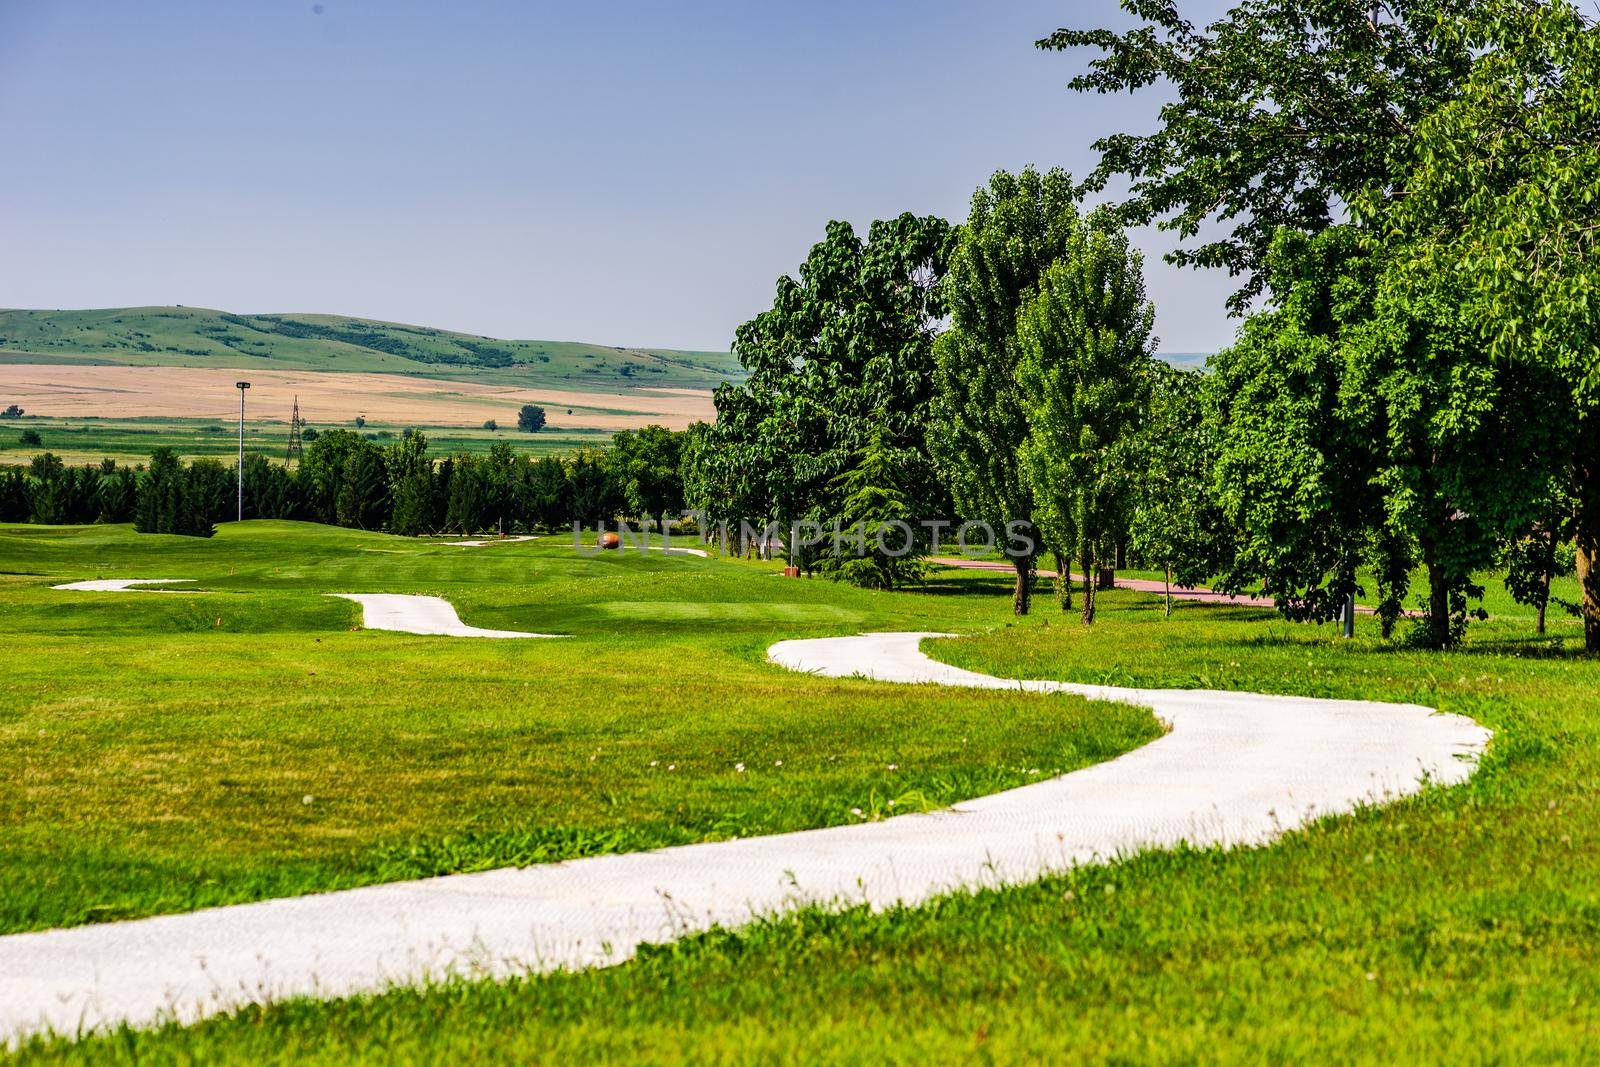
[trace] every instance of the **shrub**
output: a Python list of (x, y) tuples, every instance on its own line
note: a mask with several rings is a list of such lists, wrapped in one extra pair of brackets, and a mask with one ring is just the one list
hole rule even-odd
[(24, 447), (38, 447), (42, 446), (42, 438), (38, 431), (33, 429), (22, 430), (19, 436), (19, 444)]

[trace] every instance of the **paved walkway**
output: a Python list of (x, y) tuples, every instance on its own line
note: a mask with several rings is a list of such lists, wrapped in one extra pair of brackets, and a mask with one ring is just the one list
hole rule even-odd
[(327, 595), (354, 601), (363, 607), (363, 625), (366, 629), (396, 631), (415, 634), (476, 638), (547, 638), (563, 636), (558, 635), (478, 628), (464, 624), (451, 604), (442, 598), (422, 595), (335, 593)]
[(1144, 690), (998, 679), (940, 664), (921, 654), (919, 632), (780, 642), (768, 651), (774, 664), (825, 676), (1076, 695), (1146, 705), (1171, 727), (1164, 737), (1114, 760), (936, 812), (779, 835), (376, 886), (130, 921), (0, 937), (0, 1042), (46, 1027), (71, 1033), (123, 1022), (144, 1026), (172, 1017), (186, 1022), (243, 1005), (294, 996), (337, 997), (450, 975), (489, 976), (617, 964), (641, 946), (809, 903), (915, 904), (960, 887), (1025, 883), (1064, 868), (1152, 848), (1261, 844), (1316, 818), (1469, 777), (1490, 735), (1471, 720), (1417, 706), (1186, 690)]

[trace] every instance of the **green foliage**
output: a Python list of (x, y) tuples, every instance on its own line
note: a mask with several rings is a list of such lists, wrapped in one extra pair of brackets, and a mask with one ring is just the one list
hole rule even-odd
[(1017, 321), (1019, 398), (1029, 431), (1019, 453), (1033, 494), (1035, 518), (1050, 543), (1074, 548), (1085, 577), (1082, 610), (1084, 623), (1093, 623), (1095, 576), (1116, 538), (1125, 530), (1139, 454), (1138, 439), (1144, 421), (1153, 374), (1153, 306), (1145, 297), (1141, 257), (1109, 218), (1097, 217), (1066, 234), (1061, 255), (1040, 276), (1036, 293), (1020, 310)]
[(628, 514), (637, 519), (673, 518), (684, 508), (684, 493), (681, 475), (683, 435), (655, 424), (637, 430), (618, 431), (612, 438), (611, 469), (621, 491), (623, 502)]
[(139, 484), (134, 522), (137, 532), (209, 537), (214, 533), (214, 488), (206, 484), (212, 479), (204, 471), (196, 477), (193, 466), (185, 470), (171, 449), (158, 448), (152, 455), (147, 469)]
[(38, 430), (29, 428), (22, 431), (18, 437), (18, 442), (21, 447), (41, 447), (43, 443), (42, 438)]
[[(881, 431), (906, 457), (900, 489), (913, 507), (925, 514), (943, 513), (946, 497), (929, 457), (928, 420), (935, 325), (944, 310), (939, 284), (949, 253), (950, 225), (940, 218), (906, 215), (873, 222), (863, 242), (847, 222), (830, 222), (824, 240), (812, 248), (796, 277), (781, 277), (772, 307), (738, 329), (733, 351), (749, 375), (741, 385), (724, 385), (716, 391), (717, 420), (693, 449), (702, 466), (690, 479), (696, 501), (707, 505), (713, 519), (785, 527), (803, 520), (827, 527), (839, 515), (846, 489), (840, 478), (866, 451), (870, 439)], [(795, 559), (800, 564), (815, 564), (815, 556)]]
[[(1042, 175), (1030, 167), (1015, 175), (1001, 171), (974, 194), (967, 223), (960, 229), (943, 290), (952, 325), (937, 341), (930, 447), (963, 519), (986, 522), (997, 532), (1016, 521), (1025, 537), (1033, 538), (1034, 503), (1032, 489), (1020, 456), (1029, 429), (1017, 381), (1018, 362), (1017, 316), (1036, 291), (1041, 276), (1051, 263), (1066, 256), (1080, 229), (1075, 189), (1069, 175), (1057, 169)], [(1032, 554), (1021, 553), (1012, 557), (1018, 571), (1013, 610), (1027, 613)]]
[(1142, 24), (1124, 31), (1063, 29), (1037, 43), (1051, 50), (1090, 48), (1103, 53), (1069, 83), (1075, 91), (1114, 95), (1157, 85), (1165, 94), (1158, 130), (1144, 134), (1116, 133), (1094, 143), (1102, 159), (1084, 186), (1101, 191), (1114, 176), (1131, 179), (1131, 190), (1118, 211), (1127, 224), (1158, 223), (1190, 240), (1209, 222), (1232, 223), (1231, 234), (1171, 253), (1172, 263), (1224, 268), (1245, 282), (1229, 303), (1239, 312), (1266, 289), (1270, 244), (1281, 227), (1313, 234), (1332, 224), (1343, 206), (1399, 180), (1405, 142), (1418, 122), (1451, 94), (1469, 70), (1470, 48), (1447, 30), (1461, 6), (1449, 0), (1402, 0), (1378, 6), (1293, 0), (1243, 0), (1212, 24), (1200, 28), (1184, 18), (1171, 0), (1132, 0), (1124, 5)]
[(919, 516), (903, 487), (912, 481), (907, 472), (922, 459), (915, 452), (895, 447), (886, 427), (874, 432), (857, 461), (837, 478), (836, 492), (842, 496), (837, 517), (840, 525), (861, 543), (843, 543), (838, 554), (824, 554), (818, 561), (818, 569), (825, 574), (865, 588), (892, 590), (920, 580), (925, 569), (917, 552)]
[[(1204, 372), (1174, 368), (1153, 360), (1149, 404), (1132, 474), (1134, 484), (1129, 519), (1130, 549), (1139, 557), (1162, 570), (1167, 579), (1182, 587), (1196, 587), (1226, 568), (1231, 542), (1212, 489), (1212, 476), (1219, 448), (1216, 414), (1207, 407)], [(1164, 605), (1170, 615), (1171, 599)]]
[(525, 404), (519, 409), (517, 425), (519, 431), (532, 433), (542, 430), (546, 423), (546, 413), (543, 407), (532, 404)]

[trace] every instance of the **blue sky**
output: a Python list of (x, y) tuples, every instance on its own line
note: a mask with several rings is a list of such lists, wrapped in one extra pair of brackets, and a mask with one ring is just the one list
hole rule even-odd
[[(0, 249), (0, 307), (87, 307), (177, 303), (250, 312), (322, 310), (500, 335), (725, 350), (737, 325), (769, 304), (777, 275), (792, 271), (832, 217), (858, 225), (906, 210), (963, 218), (972, 190), (994, 170), (1032, 164), (1087, 171), (1097, 135), (1151, 125), (1156, 97), (1076, 97), (1063, 86), (1086, 57), (1037, 52), (1031, 42), (1063, 24), (1123, 24), (1109, 0), (744, 3), (364, 3), (64, 3), (0, 0)], [(1229, 279), (1160, 264), (1168, 235), (1140, 234), (1164, 350), (1205, 352), (1226, 343), (1235, 327), (1222, 310)], [(1191, 4), (1200, 18), (1220, 5)]]

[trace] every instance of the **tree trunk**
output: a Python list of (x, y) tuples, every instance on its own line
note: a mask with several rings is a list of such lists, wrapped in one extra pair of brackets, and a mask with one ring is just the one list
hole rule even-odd
[(1013, 600), (1013, 611), (1016, 616), (1026, 616), (1029, 612), (1031, 596), (1031, 572), (1033, 568), (1033, 557), (1013, 557), (1013, 562), (1016, 572)]
[(1059, 550), (1053, 550), (1056, 574), (1055, 586), (1060, 607), (1062, 611), (1071, 611), (1072, 605), (1071, 576), (1069, 562)]
[(1166, 561), (1164, 568), (1164, 617), (1170, 618), (1173, 604), (1171, 590), (1171, 566), (1170, 561)]
[(1443, 567), (1437, 560), (1428, 560), (1427, 567), (1429, 586), (1429, 611), (1428, 626), (1430, 647), (1441, 650), (1451, 644), (1449, 605), (1449, 584)]
[(1600, 655), (1600, 525), (1591, 520), (1587, 522), (1581, 521), (1577, 536), (1577, 571), (1581, 593), (1581, 609), (1584, 626), (1586, 652)]
[(1112, 567), (1098, 566), (1096, 574), (1096, 585), (1099, 590), (1110, 590), (1115, 588), (1115, 581), (1116, 569)]
[(1092, 625), (1095, 617), (1095, 605), (1096, 592), (1095, 585), (1096, 559), (1094, 550), (1090, 543), (1085, 540), (1080, 549), (1083, 578), (1081, 622), (1086, 626)]

